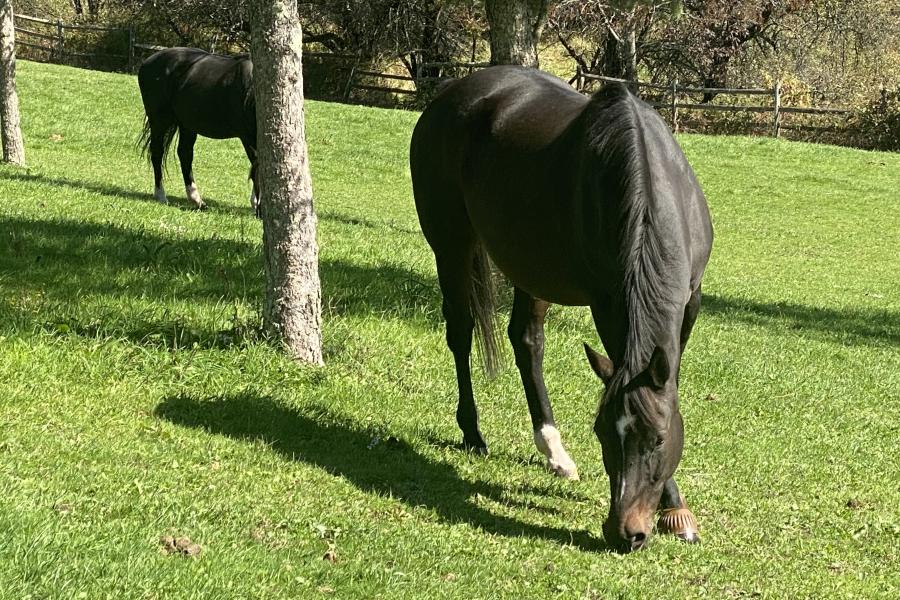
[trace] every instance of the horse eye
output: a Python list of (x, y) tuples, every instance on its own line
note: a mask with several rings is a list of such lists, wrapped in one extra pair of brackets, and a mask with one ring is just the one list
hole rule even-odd
[(657, 436), (656, 439), (655, 444), (655, 448), (659, 449), (660, 448), (662, 447), (665, 441), (665, 439), (661, 436)]

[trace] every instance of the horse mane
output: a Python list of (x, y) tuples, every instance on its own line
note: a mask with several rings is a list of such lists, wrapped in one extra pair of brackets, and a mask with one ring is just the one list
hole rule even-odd
[[(625, 386), (646, 367), (657, 342), (653, 332), (664, 331), (669, 321), (667, 307), (672, 307), (672, 280), (666, 276), (671, 260), (658, 232), (645, 134), (646, 127), (641, 102), (621, 83), (606, 86), (592, 96), (589, 109), (593, 118), (590, 125), (588, 143), (593, 153), (600, 159), (603, 189), (609, 190), (609, 196), (616, 204), (609, 216), (616, 219), (615, 228), (619, 234), (617, 263), (623, 274), (619, 298), (624, 301), (627, 320), (622, 367), (609, 388)], [(638, 401), (634, 407), (646, 422), (653, 422), (645, 398), (640, 394), (628, 394)]]

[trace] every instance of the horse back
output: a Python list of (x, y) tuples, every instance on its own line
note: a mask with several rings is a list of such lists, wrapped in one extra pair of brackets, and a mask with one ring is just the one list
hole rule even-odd
[(579, 230), (576, 197), (580, 145), (578, 123), (588, 100), (560, 80), (535, 70), (518, 67), (491, 67), (448, 86), (424, 112), (415, 129), (411, 146), (411, 172), (420, 222), (429, 241), (446, 235), (446, 214), (452, 204), (466, 216), (461, 226), (470, 227), (498, 267), (517, 285), (537, 297), (561, 304), (590, 304), (591, 275), (583, 259), (581, 239), (570, 232)]
[[(608, 295), (625, 270), (623, 246), (633, 243), (624, 233), (635, 199), (646, 198), (673, 267), (672, 279), (685, 279), (677, 285), (686, 289), (701, 277), (709, 252), (711, 232), (705, 200), (690, 167), (660, 116), (621, 87), (587, 99), (562, 81), (535, 70), (496, 66), (449, 85), (424, 112), (415, 129), (411, 146), (411, 171), (420, 221), (429, 240), (441, 235), (446, 213), (437, 204), (459, 202), (476, 237), (483, 243), (497, 266), (518, 286), (548, 301), (566, 304), (593, 304), (599, 296)], [(623, 183), (631, 179), (648, 185), (640, 195)], [(610, 138), (618, 143), (603, 147)]]
[(246, 55), (232, 57), (212, 54), (196, 48), (169, 48), (156, 53), (143, 62), (137, 76), (148, 117), (156, 113), (197, 134), (213, 138), (246, 137), (255, 141), (255, 106), (252, 83), (252, 63)]

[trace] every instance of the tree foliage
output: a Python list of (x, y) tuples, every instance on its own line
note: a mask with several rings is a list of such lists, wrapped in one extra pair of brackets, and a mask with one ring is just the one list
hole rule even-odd
[[(571, 78), (576, 65), (586, 72), (664, 82), (677, 78), (682, 83), (717, 87), (758, 86), (774, 79), (790, 80), (794, 90), (804, 89), (814, 100), (864, 104), (882, 86), (895, 87), (900, 79), (900, 48), (895, 41), (900, 29), (900, 11), (895, 0), (601, 0), (312, 0), (299, 3), (298, 10), (305, 30), (307, 47), (354, 57), (354, 62), (383, 68), (404, 67), (410, 74), (432, 76), (461, 74), (432, 64), (441, 62), (486, 61), (491, 56), (487, 4), (535, 4), (548, 15), (539, 49), (563, 48), (568, 60), (565, 64), (544, 64)], [(246, 51), (249, 47), (249, 0), (19, 0), (19, 11), (66, 20), (91, 18), (135, 25), (140, 42), (196, 46), (220, 52)], [(537, 20), (528, 25), (532, 33), (544, 22)]]

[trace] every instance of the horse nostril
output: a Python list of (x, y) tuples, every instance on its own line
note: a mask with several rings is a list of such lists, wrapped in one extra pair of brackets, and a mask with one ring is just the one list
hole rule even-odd
[(632, 551), (641, 549), (645, 546), (647, 535), (641, 531), (630, 536), (629, 539), (631, 546)]

